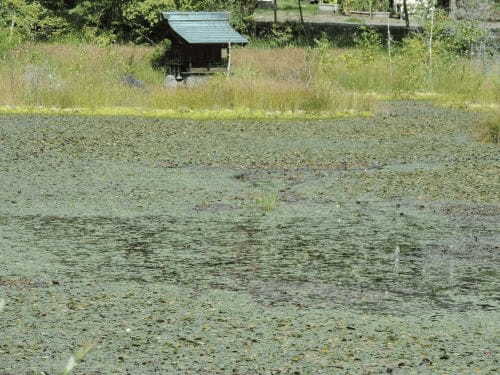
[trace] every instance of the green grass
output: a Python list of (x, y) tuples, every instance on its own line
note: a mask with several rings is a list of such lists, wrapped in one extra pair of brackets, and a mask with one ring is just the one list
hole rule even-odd
[(309, 113), (302, 111), (275, 111), (255, 110), (244, 107), (240, 108), (213, 110), (181, 108), (183, 109), (166, 109), (144, 108), (132, 106), (102, 107), (71, 107), (67, 108), (40, 106), (15, 106), (8, 105), (4, 106), (0, 106), (0, 114), (33, 114), (58, 116), (65, 115), (94, 116), (130, 116), (150, 118), (175, 119), (208, 120), (309, 120), (335, 119), (349, 117), (371, 117), (372, 113), (368, 111), (361, 112), (349, 110), (342, 112), (326, 112)]
[(260, 209), (265, 212), (270, 212), (274, 210), (278, 207), (279, 203), (279, 197), (278, 193), (274, 192), (267, 192), (263, 193), (259, 193), (254, 195), (255, 203), (256, 207)]
[(350, 17), (346, 19), (346, 22), (350, 22), (355, 23), (364, 24), (365, 22), (366, 21), (360, 18), (354, 17)]

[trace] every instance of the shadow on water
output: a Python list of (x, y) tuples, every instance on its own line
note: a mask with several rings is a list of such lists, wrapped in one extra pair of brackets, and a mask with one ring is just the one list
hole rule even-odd
[(175, 283), (195, 289), (218, 288), (246, 292), (264, 304), (292, 303), (300, 306), (326, 304), (354, 307), (362, 310), (394, 312), (403, 308), (401, 303), (428, 303), (441, 308), (462, 310), (495, 308), (499, 300), (498, 265), (498, 250), (489, 237), (475, 231), (475, 237), (455, 226), (436, 221), (430, 216), (414, 216), (412, 222), (392, 215), (393, 210), (380, 205), (364, 213), (354, 205), (332, 215), (317, 217), (286, 217), (271, 221), (264, 216), (250, 215), (233, 220), (218, 216), (202, 215), (195, 217), (148, 216), (132, 218), (34, 216), (2, 217), (2, 224), (20, 229), (24, 242), (36, 244), (41, 262), (56, 258), (59, 264), (53, 264), (54, 273), (59, 277), (85, 282), (90, 280), (111, 281), (126, 280)]

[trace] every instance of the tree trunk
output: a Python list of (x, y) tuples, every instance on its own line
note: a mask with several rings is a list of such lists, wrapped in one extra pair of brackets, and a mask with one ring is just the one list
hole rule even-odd
[(277, 0), (274, 0), (273, 8), (274, 18), (274, 23), (277, 23)]
[(451, 18), (454, 19), (455, 19), (456, 15), (457, 5), (456, 0), (450, 0), (449, 3), (449, 13)]
[(227, 50), (228, 56), (227, 75), (230, 75), (231, 69), (231, 42), (228, 42), (228, 46)]

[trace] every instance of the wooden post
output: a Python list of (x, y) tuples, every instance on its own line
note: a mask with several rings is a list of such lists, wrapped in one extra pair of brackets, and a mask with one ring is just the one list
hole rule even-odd
[(409, 17), (407, 4), (407, 0), (403, 0), (404, 18), (405, 18), (406, 28), (409, 29), (410, 27)]
[(228, 58), (227, 73), (228, 77), (230, 75), (231, 63), (231, 42), (228, 42)]
[(277, 0), (274, 0), (273, 7), (274, 19), (274, 23), (277, 23)]
[(303, 26), (304, 23), (303, 14), (302, 9), (301, 0), (298, 0), (299, 13), (300, 17), (300, 21)]

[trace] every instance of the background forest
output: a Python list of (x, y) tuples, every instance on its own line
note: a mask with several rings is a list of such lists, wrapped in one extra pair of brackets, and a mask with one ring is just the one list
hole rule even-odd
[(222, 9), (230, 11), (233, 17), (232, 22), (237, 25), (242, 25), (243, 19), (252, 13), (255, 8), (257, 0), (105, 0), (99, 1), (77, 0), (64, 1), (60, 0), (0, 0), (0, 28), (24, 38), (32, 40), (46, 40), (71, 35), (77, 35), (88, 40), (94, 40), (98, 38), (111, 41), (123, 41), (148, 42), (160, 21), (160, 11), (177, 10), (215, 10)]
[[(96, 42), (111, 42), (120, 41), (140, 43), (150, 43), (158, 40), (160, 19), (160, 11), (177, 10), (222, 10), (230, 11), (233, 25), (241, 30), (245, 31), (245, 22), (255, 11), (258, 0), (103, 0), (99, 1), (79, 0), (0, 0), (0, 42), (5, 34), (9, 35), (9, 39), (16, 37), (25, 40), (38, 41), (51, 40), (71, 37)], [(467, 10), (463, 16), (474, 15), (478, 12), (495, 12), (499, 6), (498, 0), (493, 1), (483, 0), (456, 0), (457, 7)], [(341, 4), (349, 9), (361, 10), (372, 7), (379, 10), (388, 10), (390, 0), (344, 0)], [(278, 0), (278, 6), (297, 7), (300, 2), (293, 0)], [(308, 1), (302, 0), (302, 5), (308, 5)]]

